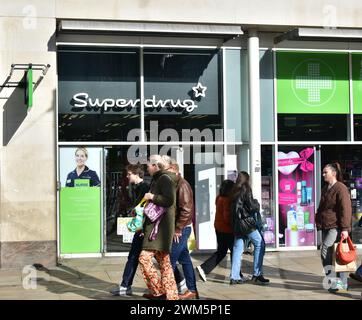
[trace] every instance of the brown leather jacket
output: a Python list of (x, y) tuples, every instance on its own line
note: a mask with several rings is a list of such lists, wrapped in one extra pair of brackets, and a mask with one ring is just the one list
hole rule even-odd
[(350, 196), (348, 189), (342, 182), (336, 182), (329, 191), (327, 186), (323, 187), (319, 206), (316, 215), (316, 221), (317, 229), (319, 230), (323, 229), (323, 230), (335, 228), (339, 229), (342, 231), (351, 231), (352, 217), (352, 210)]
[(177, 181), (176, 200), (176, 221), (175, 232), (181, 232), (184, 228), (192, 223), (194, 214), (194, 208), (193, 191), (190, 185), (184, 178), (177, 174), (176, 183)]

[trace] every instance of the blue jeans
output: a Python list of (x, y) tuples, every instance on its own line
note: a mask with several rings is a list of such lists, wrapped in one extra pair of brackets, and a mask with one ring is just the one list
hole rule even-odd
[(142, 250), (143, 236), (140, 236), (140, 233), (135, 233), (132, 241), (131, 248), (129, 253), (127, 262), (124, 270), (122, 279), (121, 286), (129, 288), (132, 286), (133, 280), (137, 270), (138, 264), (138, 260), (141, 250)]
[[(323, 267), (325, 271), (326, 276), (329, 276), (331, 272), (332, 262), (333, 261), (334, 243), (339, 242), (340, 238), (340, 231), (335, 228), (332, 229), (322, 230), (321, 256)], [(336, 277), (341, 279), (342, 282), (347, 285), (348, 277), (348, 273), (346, 272), (338, 272), (337, 274), (336, 272)]]
[[(250, 239), (254, 246), (254, 260), (253, 275), (258, 276), (262, 274), (262, 270), (263, 260), (265, 252), (265, 244), (264, 240), (259, 231), (255, 230), (246, 236), (249, 240)], [(232, 261), (232, 266), (230, 278), (234, 280), (239, 280), (241, 279), (240, 275), (242, 255), (244, 250), (244, 238), (235, 238), (233, 250)]]
[(187, 287), (189, 290), (194, 292), (197, 291), (196, 286), (196, 279), (191, 259), (187, 245), (188, 239), (191, 233), (191, 227), (185, 227), (182, 232), (182, 236), (180, 238), (178, 243), (173, 240), (172, 246), (171, 255), (170, 253), (171, 264), (175, 273), (176, 265), (177, 261), (182, 265), (183, 271), (185, 278)]

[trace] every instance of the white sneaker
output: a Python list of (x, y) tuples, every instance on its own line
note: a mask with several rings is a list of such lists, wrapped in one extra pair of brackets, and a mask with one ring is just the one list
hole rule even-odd
[(186, 282), (184, 278), (180, 283), (177, 283), (178, 292), (179, 294), (183, 294), (183, 292), (187, 290)]
[(201, 279), (205, 282), (207, 281), (206, 275), (204, 271), (201, 266), (197, 266), (196, 269), (197, 270), (199, 275)]
[(120, 286), (117, 288), (113, 289), (110, 293), (115, 296), (119, 296), (132, 295), (132, 289), (130, 288), (125, 287), (121, 286)]

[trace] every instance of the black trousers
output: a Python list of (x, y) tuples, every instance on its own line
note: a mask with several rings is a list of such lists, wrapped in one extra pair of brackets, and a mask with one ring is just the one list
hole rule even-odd
[(121, 286), (129, 288), (132, 286), (134, 277), (136, 273), (139, 262), (138, 261), (139, 256), (142, 250), (143, 239), (144, 237), (139, 235), (141, 234), (137, 232), (134, 235), (130, 251), (129, 253), (127, 262), (124, 270), (122, 279), (121, 284)]
[(232, 258), (232, 254), (234, 242), (234, 234), (230, 233), (224, 233), (216, 231), (217, 241), (217, 251), (201, 265), (201, 267), (204, 271), (206, 275), (207, 274), (211, 272), (225, 257), (227, 253), (228, 249), (229, 249), (231, 253)]

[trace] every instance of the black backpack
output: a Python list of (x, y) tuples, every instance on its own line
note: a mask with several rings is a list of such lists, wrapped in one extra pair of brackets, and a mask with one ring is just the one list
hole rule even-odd
[(257, 229), (255, 220), (254, 216), (254, 212), (260, 210), (259, 202), (251, 197), (250, 199), (243, 199), (242, 195), (238, 195), (240, 196), (233, 203), (231, 209), (231, 225), (233, 229), (235, 235), (240, 237), (245, 236), (253, 231)]

